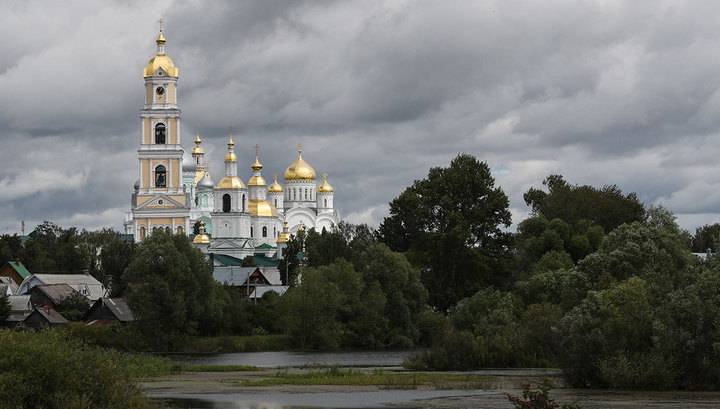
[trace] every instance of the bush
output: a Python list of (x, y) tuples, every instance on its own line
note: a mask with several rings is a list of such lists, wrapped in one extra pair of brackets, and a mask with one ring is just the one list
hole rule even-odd
[(93, 408), (116, 409), (134, 409), (151, 408), (150, 404), (133, 382), (132, 377), (139, 374), (137, 369), (148, 370), (147, 366), (139, 366), (139, 361), (135, 361), (135, 371), (127, 365), (128, 361), (122, 354), (108, 352), (100, 349), (83, 347), (78, 343), (68, 339), (62, 332), (49, 330), (40, 333), (0, 331), (0, 343), (4, 350), (0, 357), (0, 401), (6, 409), (74, 409)]
[(555, 400), (550, 398), (549, 393), (552, 387), (552, 384), (546, 380), (536, 389), (530, 389), (530, 385), (524, 385), (521, 397), (515, 396), (507, 395), (508, 399), (516, 409), (582, 409), (577, 403), (570, 404), (558, 404)]

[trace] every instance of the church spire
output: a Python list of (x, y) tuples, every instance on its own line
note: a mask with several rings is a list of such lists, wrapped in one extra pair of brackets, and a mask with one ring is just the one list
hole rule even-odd
[(158, 36), (156, 40), (157, 47), (157, 51), (156, 54), (159, 55), (164, 55), (165, 53), (165, 43), (166, 41), (164, 35), (164, 20), (162, 17), (159, 21), (159, 32)]

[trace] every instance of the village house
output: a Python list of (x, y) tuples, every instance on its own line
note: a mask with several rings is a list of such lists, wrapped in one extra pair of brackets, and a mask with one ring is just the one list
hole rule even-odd
[(98, 325), (107, 324), (115, 322), (125, 323), (134, 321), (134, 317), (132, 312), (127, 304), (126, 300), (121, 298), (100, 298), (91, 306), (85, 317), (86, 325)]
[(32, 329), (41, 329), (49, 327), (68, 324), (69, 321), (52, 308), (46, 307), (35, 307), (32, 311), (22, 322), (21, 327)]
[(266, 292), (276, 292), (279, 296), (287, 292), (288, 286), (282, 283), (279, 269), (277, 267), (277, 260), (271, 259), (261, 254), (254, 254), (253, 261), (254, 266), (243, 266), (243, 260), (230, 256), (219, 254), (212, 254), (213, 268), (213, 278), (218, 282), (226, 286), (235, 287), (239, 290), (241, 294), (249, 299), (254, 300), (261, 298)]
[(58, 284), (48, 284), (38, 285), (31, 288), (29, 293), (32, 305), (36, 307), (48, 307), (55, 308), (71, 296), (83, 296), (70, 285), (64, 283)]
[(21, 283), (17, 294), (24, 295), (29, 294), (33, 287), (41, 285), (66, 284), (93, 302), (105, 296), (107, 292), (105, 286), (92, 276), (87, 274), (32, 274)]
[(0, 268), (0, 277), (7, 277), (13, 280), (16, 285), (20, 285), (24, 280), (30, 277), (31, 273), (27, 269), (21, 262), (17, 261), (9, 261)]
[(10, 312), (8, 317), (5, 322), (0, 324), (6, 327), (14, 327), (23, 322), (32, 311), (33, 307), (31, 303), (29, 295), (13, 295), (7, 297), (10, 305)]

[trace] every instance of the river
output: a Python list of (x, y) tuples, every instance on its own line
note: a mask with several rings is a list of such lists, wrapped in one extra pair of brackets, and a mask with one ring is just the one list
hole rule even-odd
[(414, 352), (405, 350), (403, 351), (362, 351), (322, 353), (280, 352), (255, 352), (194, 355), (180, 355), (172, 356), (173, 359), (199, 364), (218, 365), (240, 365), (255, 366), (261, 368), (273, 368), (319, 366), (358, 367), (380, 367), (401, 366), (404, 360)]
[[(320, 353), (268, 352), (173, 356), (178, 360), (200, 364), (219, 365), (245, 365), (259, 367), (258, 371), (243, 374), (205, 373), (188, 374), (158, 382), (154, 381), (143, 386), (150, 397), (171, 403), (175, 408), (190, 409), (260, 409), (283, 408), (287, 409), (328, 408), (346, 409), (353, 408), (385, 408), (389, 407), (443, 409), (511, 409), (506, 393), (520, 394), (520, 385), (530, 382), (536, 383), (548, 377), (561, 386), (563, 382), (561, 374), (558, 370), (528, 369), (489, 369), (471, 372), (488, 376), (488, 382), (473, 389), (385, 389), (381, 387), (302, 385), (266, 387), (245, 387), (240, 379), (272, 376), (277, 372), (272, 368), (288, 368), (292, 371), (308, 371), (317, 366), (369, 368), (381, 367), (388, 371), (399, 371), (402, 363), (413, 351), (362, 352)], [(553, 390), (552, 395), (561, 402), (579, 402), (583, 409), (618, 408), (634, 408), (671, 409), (690, 408), (707, 409), (720, 407), (720, 392), (641, 392), (598, 390), (582, 390), (561, 388)]]

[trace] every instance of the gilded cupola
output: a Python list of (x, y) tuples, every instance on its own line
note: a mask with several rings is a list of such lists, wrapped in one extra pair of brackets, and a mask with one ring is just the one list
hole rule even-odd
[(302, 157), (302, 146), (298, 145), (297, 153), (298, 152), (296, 160), (287, 168), (285, 172), (284, 177), (286, 181), (291, 180), (316, 180), (316, 173), (313, 167), (305, 161)]
[(256, 145), (256, 154), (254, 163), (251, 166), (252, 171), (254, 172), (253, 176), (249, 179), (248, 186), (265, 186), (267, 185), (265, 180), (260, 173), (263, 167), (259, 159), (259, 147), (260, 146)]
[(321, 176), (323, 177), (323, 181), (322, 182), (318, 188), (318, 192), (324, 193), (328, 193), (335, 192), (333, 188), (329, 183), (327, 179), (329, 174), (325, 173)]
[(273, 176), (273, 183), (269, 186), (268, 191), (270, 193), (281, 193), (283, 192), (283, 188), (278, 182), (278, 175), (276, 172)]
[(225, 157), (225, 162), (226, 174), (215, 187), (218, 189), (247, 189), (241, 178), (237, 176), (237, 158), (234, 151), (234, 147), (235, 143), (231, 135), (229, 137), (227, 145), (228, 150)]
[(170, 56), (165, 53), (165, 45), (166, 41), (163, 32), (162, 24), (156, 42), (157, 46), (156, 55), (150, 59), (144, 70), (144, 78), (158, 75), (160, 69), (164, 75), (177, 78), (179, 75), (179, 70), (175, 65)]

